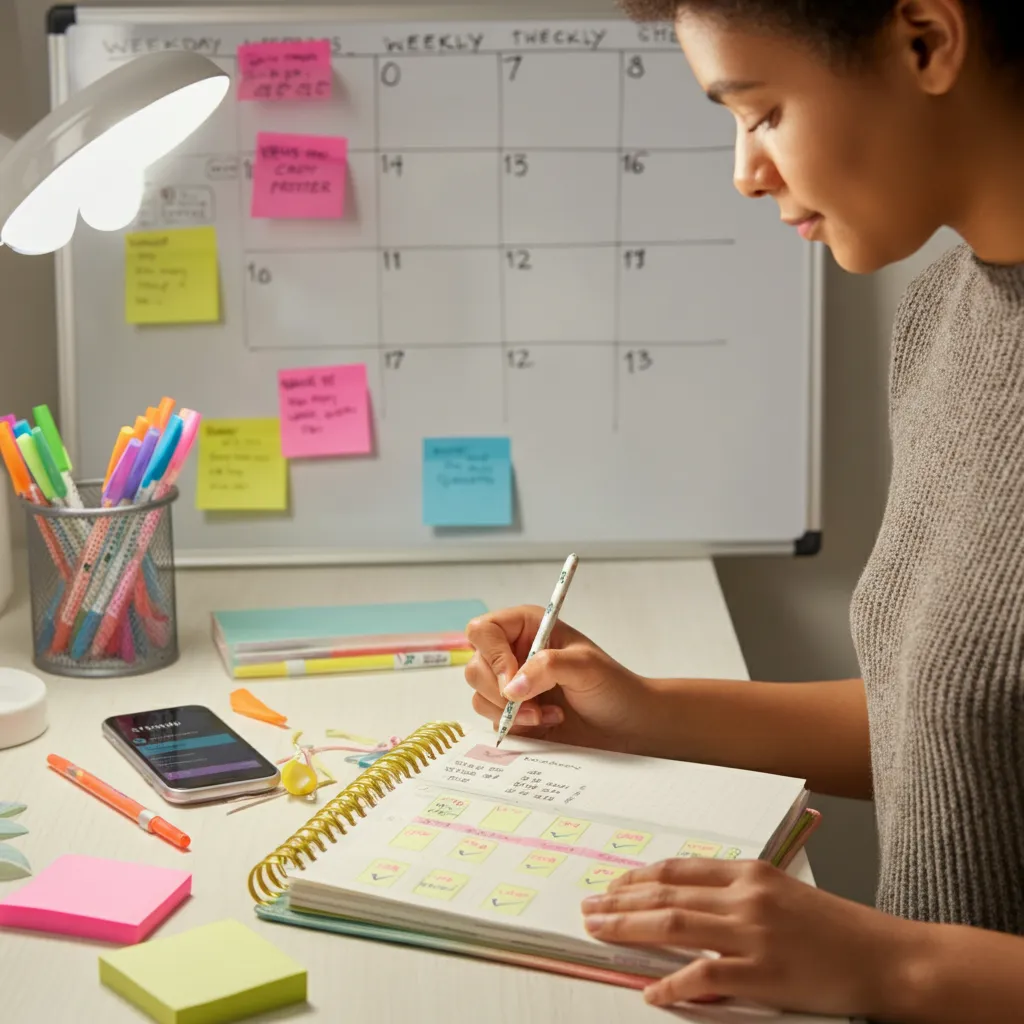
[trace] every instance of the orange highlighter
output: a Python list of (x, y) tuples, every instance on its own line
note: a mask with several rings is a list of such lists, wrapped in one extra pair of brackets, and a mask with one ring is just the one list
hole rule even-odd
[(65, 759), (55, 754), (49, 754), (46, 759), (49, 767), (135, 822), (144, 830), (155, 834), (182, 850), (188, 849), (191, 841), (189, 836), (137, 802)]

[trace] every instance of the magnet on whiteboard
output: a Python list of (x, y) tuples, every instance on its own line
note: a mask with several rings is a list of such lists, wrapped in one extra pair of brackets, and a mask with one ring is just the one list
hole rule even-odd
[(26, 743), (42, 734), (47, 728), (47, 709), (46, 688), (42, 680), (30, 673), (15, 669), (0, 667), (0, 750)]

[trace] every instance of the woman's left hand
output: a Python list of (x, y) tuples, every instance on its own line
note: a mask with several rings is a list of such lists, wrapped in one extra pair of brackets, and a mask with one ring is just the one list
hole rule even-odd
[(886, 1016), (898, 1000), (902, 972), (915, 947), (920, 925), (816, 889), (761, 861), (727, 861), (695, 858), (671, 860), (631, 871), (612, 882), (606, 894), (584, 900), (585, 926), (594, 937), (612, 943), (679, 947), (717, 953), (717, 957), (700, 957), (671, 975), (651, 984), (644, 992), (647, 1002), (663, 1006), (730, 996), (789, 1011), (856, 1016)]

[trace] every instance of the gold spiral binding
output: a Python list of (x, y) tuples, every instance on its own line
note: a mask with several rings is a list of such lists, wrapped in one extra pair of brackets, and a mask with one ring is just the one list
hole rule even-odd
[(423, 726), (367, 768), (337, 796), (332, 799), (300, 829), (251, 870), (248, 881), (249, 892), (257, 903), (268, 903), (279, 897), (287, 887), (287, 869), (303, 870), (341, 836), (345, 834), (381, 800), (404, 780), (411, 778), (447, 750), (465, 734), (457, 722), (435, 722)]

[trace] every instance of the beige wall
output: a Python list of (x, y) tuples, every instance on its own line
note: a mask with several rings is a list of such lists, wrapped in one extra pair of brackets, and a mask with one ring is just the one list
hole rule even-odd
[[(858, 674), (847, 625), (847, 601), (872, 544), (884, 501), (889, 465), (886, 429), (886, 392), (890, 327), (898, 299), (911, 277), (953, 239), (946, 235), (935, 239), (927, 252), (869, 278), (850, 277), (831, 264), (827, 279), (826, 413), (824, 551), (810, 559), (720, 559), (719, 572), (751, 672), (755, 678), (797, 680), (846, 677)], [(0, 411), (25, 409), (26, 399), (56, 403), (56, 368), (51, 260), (17, 258), (0, 249), (0, 330)], [(0, 0), (0, 133), (21, 131), (47, 110), (46, 59), (43, 24), (51, 0)], [(868, 902), (874, 897), (875, 843), (871, 805), (818, 798), (817, 803), (826, 813), (826, 824), (814, 841), (814, 866), (820, 882), (831, 889)], [(613, 5), (585, 0), (563, 0), (562, 8), (592, 11)], [(510, 13), (551, 8), (539, 1), (505, 5)], [(492, 0), (480, 6), (502, 8), (502, 0)], [(20, 75), (28, 96), (17, 87)]]

